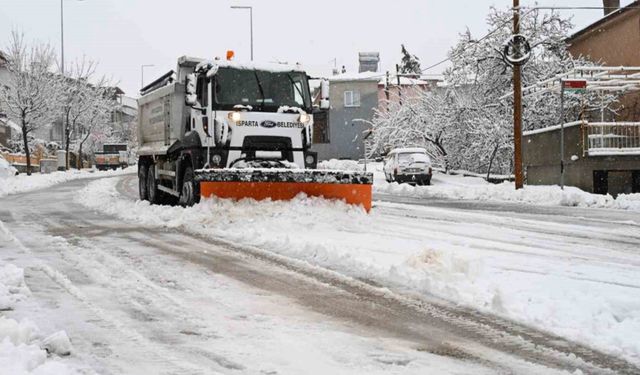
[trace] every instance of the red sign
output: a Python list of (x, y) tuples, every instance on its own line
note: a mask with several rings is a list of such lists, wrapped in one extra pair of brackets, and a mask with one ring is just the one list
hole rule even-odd
[(587, 81), (585, 80), (563, 80), (562, 83), (564, 89), (571, 90), (582, 90), (586, 89), (587, 85)]

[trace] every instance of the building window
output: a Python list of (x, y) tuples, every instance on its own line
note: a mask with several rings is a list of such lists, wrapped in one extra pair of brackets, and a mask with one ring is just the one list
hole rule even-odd
[(360, 107), (360, 95), (359, 91), (345, 91), (344, 94), (344, 106), (347, 107)]

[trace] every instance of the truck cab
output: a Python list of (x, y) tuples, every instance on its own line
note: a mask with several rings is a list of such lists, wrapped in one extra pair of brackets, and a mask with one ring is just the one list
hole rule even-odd
[(229, 62), (204, 62), (196, 65), (195, 72), (186, 76), (187, 86), (187, 103), (190, 107), (191, 122), (189, 131), (197, 132), (203, 146), (209, 148), (208, 167), (215, 168), (234, 168), (257, 162), (273, 161), (284, 164), (294, 164), (301, 168), (314, 168), (317, 162), (315, 153), (310, 151), (313, 123), (311, 97), (307, 74), (296, 66), (275, 64), (247, 65), (234, 64)]

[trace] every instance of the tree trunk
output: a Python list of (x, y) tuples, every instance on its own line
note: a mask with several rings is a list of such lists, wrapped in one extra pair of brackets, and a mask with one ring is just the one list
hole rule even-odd
[(31, 176), (31, 164), (30, 153), (28, 145), (27, 131), (27, 127), (24, 118), (22, 120), (22, 126), (23, 140), (25, 148), (26, 159), (27, 169), (27, 175)]
[(495, 147), (490, 158), (487, 174), (486, 180), (489, 181), (490, 174), (492, 166), (493, 161), (497, 153), (498, 148), (498, 144), (497, 143)]
[(70, 138), (69, 118), (69, 114), (70, 113), (66, 112), (64, 127), (65, 139), (65, 159), (66, 157), (65, 164), (65, 170), (69, 170), (69, 164), (70, 166), (69, 157), (69, 145), (70, 141), (69, 136)]
[(82, 168), (82, 143), (80, 143), (78, 153), (78, 159), (76, 165), (78, 170), (81, 170)]

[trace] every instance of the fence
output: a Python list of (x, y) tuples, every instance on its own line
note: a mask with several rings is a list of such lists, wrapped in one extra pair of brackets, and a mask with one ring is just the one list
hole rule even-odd
[(640, 155), (640, 122), (612, 122), (608, 123), (600, 122), (594, 122), (592, 123), (584, 123), (582, 128), (584, 137), (583, 148), (585, 155), (593, 156), (618, 155)]

